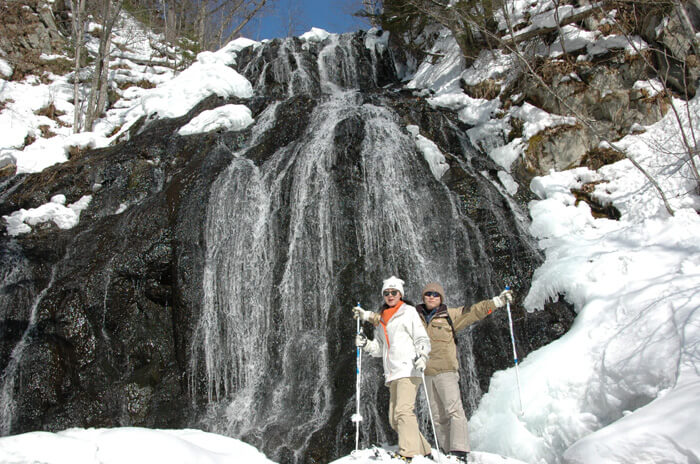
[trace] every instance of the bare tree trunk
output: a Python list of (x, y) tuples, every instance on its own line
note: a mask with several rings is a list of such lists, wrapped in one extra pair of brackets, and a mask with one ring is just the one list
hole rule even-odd
[(73, 133), (77, 133), (81, 131), (81, 104), (79, 78), (80, 69), (81, 53), (83, 41), (84, 24), (85, 4), (85, 0), (71, 0), (72, 20), (72, 33), (75, 50), (74, 71), (74, 85), (73, 89), (74, 105)]
[(164, 26), (164, 37), (166, 42), (170, 43), (174, 43), (176, 36), (176, 23), (177, 19), (176, 11), (174, 3), (174, 0), (161, 0), (163, 10)]
[(207, 20), (207, 1), (201, 0), (199, 5), (197, 19), (197, 38), (199, 43), (203, 48), (206, 41), (205, 35)]
[(379, 21), (378, 17), (380, 12), (379, 0), (363, 0), (363, 8), (366, 13), (372, 27), (376, 27), (379, 25)]
[(103, 0), (102, 29), (98, 51), (98, 55), (95, 62), (95, 66), (90, 89), (89, 100), (86, 116), (85, 126), (88, 131), (92, 130), (95, 121), (103, 112), (107, 101), (108, 79), (111, 45), (111, 41), (112, 31), (121, 11), (122, 4), (122, 0), (118, 0), (112, 8), (112, 0)]
[(236, 37), (249, 21), (264, 7), (268, 0), (259, 0), (258, 4), (254, 7), (246, 17), (242, 19), (240, 23), (236, 27), (226, 38), (223, 42), (227, 43), (231, 40)]

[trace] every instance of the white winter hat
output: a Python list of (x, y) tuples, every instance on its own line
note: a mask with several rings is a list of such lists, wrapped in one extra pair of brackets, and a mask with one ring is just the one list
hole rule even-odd
[(383, 281), (382, 294), (387, 289), (395, 289), (400, 292), (403, 297), (404, 295), (404, 288), (403, 286), (405, 282), (402, 280), (392, 275), (391, 277)]

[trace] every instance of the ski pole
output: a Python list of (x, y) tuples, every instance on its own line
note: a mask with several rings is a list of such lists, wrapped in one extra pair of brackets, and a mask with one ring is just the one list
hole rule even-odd
[[(518, 363), (518, 359), (514, 335), (513, 322), (510, 307), (510, 302), (506, 297), (506, 303), (509, 322), (511, 340), (512, 344), (513, 354), (516, 373), (516, 378), (517, 382), (519, 399), (520, 409), (520, 413), (521, 417), (524, 413), (523, 410), (521, 390), (520, 385)], [(510, 286), (506, 286), (505, 289), (510, 290)]]
[[(351, 419), (356, 425), (355, 442), (355, 454), (359, 448), (359, 433), (360, 423), (363, 419), (360, 413), (360, 398), (361, 376), (361, 348), (356, 345), (356, 412)], [(356, 334), (360, 336), (361, 332), (360, 318), (358, 316), (356, 327)], [(360, 303), (358, 302), (357, 306), (360, 307)]]
[(433, 432), (435, 439), (435, 446), (437, 453), (438, 463), (440, 463), (440, 453), (438, 439), (432, 414), (430, 403), (427, 386), (425, 379), (424, 371), (421, 371), (421, 375), (427, 402), (430, 420), (432, 427)]

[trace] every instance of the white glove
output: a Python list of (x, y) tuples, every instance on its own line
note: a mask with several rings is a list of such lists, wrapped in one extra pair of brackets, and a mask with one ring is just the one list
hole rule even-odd
[(499, 295), (492, 298), (493, 302), (498, 309), (506, 305), (506, 302), (511, 303), (513, 302), (513, 295), (512, 290), (508, 289), (503, 291)]
[(427, 358), (423, 355), (418, 355), (414, 360), (414, 368), (420, 372), (422, 372), (425, 370), (427, 362)]
[(367, 343), (367, 337), (363, 334), (357, 334), (355, 338), (355, 343), (356, 347), (364, 347)]
[(370, 319), (372, 312), (363, 310), (360, 306), (357, 306), (353, 308), (353, 317), (354, 319), (358, 319), (358, 318), (363, 321), (367, 321)]

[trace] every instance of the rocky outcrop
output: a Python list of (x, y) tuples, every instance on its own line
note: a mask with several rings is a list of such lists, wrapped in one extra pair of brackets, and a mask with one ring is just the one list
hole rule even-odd
[[(245, 139), (245, 133), (216, 133), (185, 137), (172, 137), (174, 131), (200, 111), (227, 103), (211, 97), (181, 119), (155, 122), (127, 143), (86, 154), (36, 174), (16, 176), (4, 185), (0, 214), (41, 205), (54, 193), (65, 193), (69, 203), (87, 194), (94, 198), (75, 229), (60, 230), (49, 223), (25, 235), (0, 237), (2, 286), (3, 322), (0, 326), (0, 366), (4, 369), (3, 401), (12, 406), (13, 414), (4, 417), (3, 431), (60, 430), (73, 426), (92, 427), (135, 425), (154, 427), (183, 427), (189, 416), (187, 388), (185, 377), (189, 329), (201, 301), (201, 226), (210, 182), (231, 158), (231, 154)], [(18, 367), (13, 359), (23, 359)]]
[[(26, 73), (36, 74), (39, 69), (56, 65), (45, 62), (40, 58), (41, 54), (62, 54), (67, 46), (67, 34), (59, 28), (56, 22), (53, 8), (58, 8), (63, 2), (56, 2), (48, 3), (43, 0), (8, 0), (0, 4), (0, 49), (6, 54), (6, 58), (14, 69), (12, 79), (22, 79)], [(63, 66), (67, 69), (67, 62)]]

